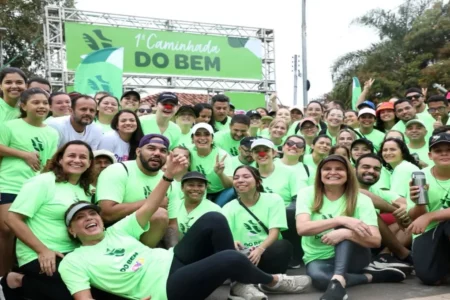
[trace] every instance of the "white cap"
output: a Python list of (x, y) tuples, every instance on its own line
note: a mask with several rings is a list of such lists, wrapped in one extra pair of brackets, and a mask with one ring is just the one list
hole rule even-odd
[(358, 118), (364, 114), (370, 114), (376, 117), (376, 111), (373, 109), (365, 107), (366, 108), (364, 108), (360, 110), (359, 110), (358, 114)]
[(214, 134), (214, 131), (211, 125), (207, 123), (201, 122), (203, 123), (198, 123), (193, 126), (191, 130), (191, 134), (195, 134), (198, 130), (202, 128), (205, 129), (212, 135)]
[(277, 149), (272, 141), (268, 139), (264, 138), (260, 138), (253, 141), (253, 143), (251, 145), (251, 150), (258, 146), (264, 146), (277, 151), (279, 149)]
[(109, 158), (112, 162), (113, 163), (117, 163), (117, 160), (114, 154), (111, 152), (107, 150), (95, 150), (94, 152), (93, 150), (94, 158), (95, 158), (99, 156), (105, 156)]
[(290, 108), (290, 111), (297, 109), (298, 110), (301, 112), (302, 112), (302, 107), (298, 106), (294, 106)]

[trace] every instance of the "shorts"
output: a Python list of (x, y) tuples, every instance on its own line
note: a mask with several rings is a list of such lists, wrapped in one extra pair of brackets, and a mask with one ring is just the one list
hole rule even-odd
[(396, 223), (396, 220), (392, 213), (384, 213), (380, 214), (380, 216), (386, 225), (389, 226), (393, 224), (394, 223)]
[(9, 204), (13, 203), (17, 196), (17, 194), (4, 193), (0, 193), (0, 205), (5, 204)]

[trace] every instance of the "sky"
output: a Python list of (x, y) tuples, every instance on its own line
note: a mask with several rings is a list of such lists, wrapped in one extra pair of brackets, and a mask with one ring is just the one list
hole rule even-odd
[[(134, 0), (121, 1), (101, 0), (77, 0), (76, 9), (157, 18), (258, 27), (275, 29), (275, 54), (277, 94), (283, 105), (293, 105), (294, 85), (294, 75), (292, 66), (293, 56), (301, 54), (301, 0), (229, 0), (220, 2), (208, 0), (174, 0), (156, 1)], [(375, 8), (396, 9), (405, 0), (382, 0), (372, 1), (350, 0), (308, 0), (306, 9), (307, 33), (307, 58), (308, 78), (311, 83), (311, 88), (308, 94), (308, 100), (318, 98), (332, 89), (331, 66), (336, 59), (348, 52), (366, 48), (372, 43), (376, 42), (380, 39), (374, 30), (351, 24), (352, 20)], [(302, 79), (299, 77), (298, 94), (298, 105), (302, 106)]]

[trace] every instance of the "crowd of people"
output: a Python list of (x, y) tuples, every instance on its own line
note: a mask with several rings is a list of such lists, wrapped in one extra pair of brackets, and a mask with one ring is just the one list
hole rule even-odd
[[(262, 106), (236, 115), (230, 98), (221, 94), (213, 96), (210, 103), (180, 105), (177, 93), (161, 92), (154, 103), (144, 102), (138, 92), (128, 91), (119, 99), (101, 90), (94, 97), (77, 93), (52, 92), (51, 84), (44, 78), (28, 78), (20, 69), (8, 67), (0, 72), (0, 281), (5, 300), (39, 299), (150, 299), (154, 300), (205, 299), (221, 285), (230, 285), (229, 300), (268, 299), (267, 293), (306, 293), (311, 286), (323, 292), (320, 300), (342, 300), (348, 298), (347, 289), (355, 285), (388, 282), (401, 282), (412, 272), (425, 285), (444, 285), (450, 269), (450, 106), (446, 95), (427, 96), (427, 90), (412, 87), (399, 97), (380, 102), (368, 100), (373, 80), (367, 80), (355, 110), (347, 109), (341, 101), (310, 101), (305, 108), (278, 106), (275, 93), (270, 99), (271, 110)], [(411, 179), (418, 171), (425, 176), (426, 184), (418, 187)], [(287, 269), (305, 268), (307, 275), (287, 276)]]

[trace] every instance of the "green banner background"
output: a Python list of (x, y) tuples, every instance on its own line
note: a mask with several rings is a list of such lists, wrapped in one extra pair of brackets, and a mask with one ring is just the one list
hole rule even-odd
[(239, 109), (248, 111), (249, 110), (254, 109), (257, 107), (266, 107), (265, 100), (265, 94), (261, 93), (236, 92), (225, 92), (224, 94), (230, 98), (230, 102), (235, 106), (235, 109)]
[[(68, 70), (75, 70), (81, 61), (81, 56), (103, 48), (114, 47), (124, 47), (124, 73), (142, 73), (160, 75), (175, 75), (213, 77), (217, 78), (262, 79), (262, 61), (261, 57), (262, 49), (261, 41), (257, 39), (233, 38), (222, 36), (217, 36), (193, 34), (174, 32), (92, 25), (72, 22), (65, 22), (65, 33), (67, 66)], [(180, 48), (183, 43), (184, 49)]]

